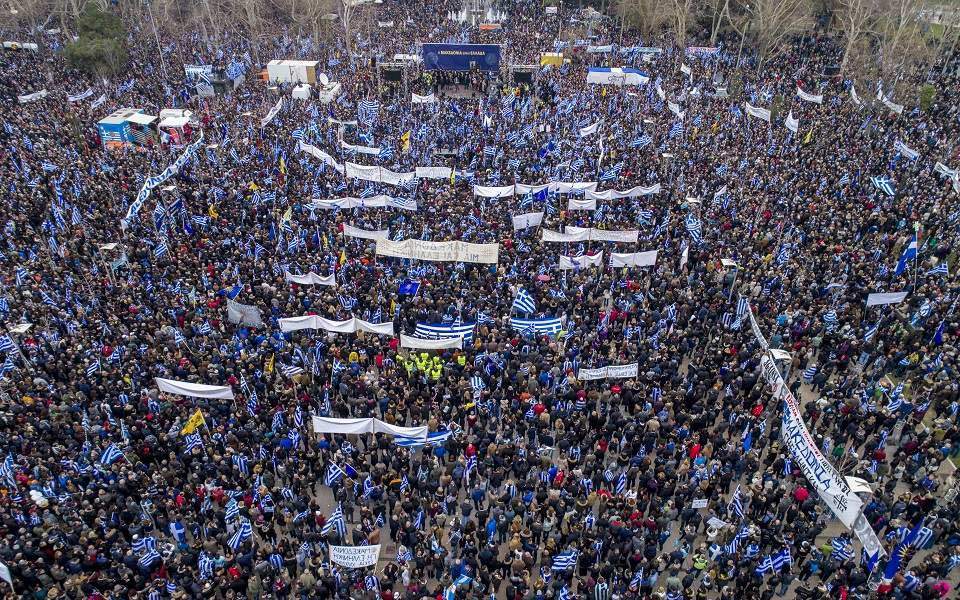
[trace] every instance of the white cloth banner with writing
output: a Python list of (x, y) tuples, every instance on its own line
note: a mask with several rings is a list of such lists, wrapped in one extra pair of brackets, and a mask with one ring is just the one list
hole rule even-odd
[(877, 99), (881, 100), (891, 111), (899, 115), (904, 111), (904, 105), (895, 103), (881, 90), (878, 90)]
[(586, 268), (593, 266), (598, 267), (602, 266), (603, 256), (602, 252), (594, 255), (584, 255), (575, 257), (571, 257), (562, 255), (559, 258), (559, 270), (574, 270)]
[(179, 171), (193, 156), (203, 144), (204, 135), (202, 128), (197, 140), (185, 149), (183, 153), (160, 174), (155, 176), (148, 177), (134, 201), (129, 207), (125, 217), (121, 221), (121, 226), (125, 231), (132, 217), (136, 215), (142, 206), (149, 197), (153, 189), (159, 186)]
[(83, 100), (89, 97), (94, 93), (92, 88), (87, 88), (85, 91), (78, 94), (72, 95), (68, 95), (68, 102), (72, 102), (71, 103)]
[(807, 93), (798, 86), (797, 89), (797, 96), (803, 100), (814, 103), (821, 104), (823, 101), (823, 95), (816, 95)]
[(592, 369), (580, 368), (577, 374), (577, 379), (584, 381), (589, 380), (612, 378), (629, 378), (638, 376), (638, 362), (625, 365), (614, 365)]
[(916, 160), (919, 156), (919, 152), (907, 146), (901, 141), (897, 140), (894, 144), (894, 149), (905, 157), (910, 160)]
[(793, 116), (791, 111), (788, 115), (785, 120), (785, 125), (787, 129), (795, 133), (798, 133), (799, 127), (799, 121)]
[(343, 174), (347, 177), (397, 186), (413, 180), (416, 176), (414, 172), (404, 173), (397, 173), (385, 168), (377, 166), (367, 166), (346, 162)]
[(659, 183), (649, 186), (638, 186), (625, 190), (616, 190), (594, 191), (588, 190), (584, 192), (584, 197), (588, 199), (601, 200), (606, 200), (637, 197), (642, 196), (660, 193), (661, 187)]
[(897, 292), (893, 293), (872, 293), (868, 295), (866, 302), (867, 307), (878, 305), (896, 304), (902, 302), (908, 294), (907, 292)]
[(18, 103), (23, 104), (33, 102), (44, 98), (48, 95), (48, 91), (44, 89), (30, 94), (22, 95), (18, 96)]
[(630, 266), (643, 267), (654, 266), (657, 260), (658, 250), (648, 251), (632, 253), (611, 253), (610, 262), (610, 267), (632, 267)]
[(341, 148), (346, 151), (376, 156), (380, 153), (382, 149), (378, 147), (374, 147), (354, 145), (341, 141)]
[(336, 278), (334, 274), (323, 276), (317, 274), (312, 271), (306, 275), (294, 275), (287, 271), (285, 274), (285, 280), (302, 285), (313, 285), (336, 286)]
[(385, 195), (378, 195), (366, 198), (357, 198), (349, 197), (337, 199), (315, 200), (307, 207), (328, 210), (336, 209), (373, 208), (382, 208), (386, 207), (412, 211), (416, 211), (418, 207), (416, 201), (412, 199), (396, 198)]
[(499, 245), (495, 243), (491, 244), (476, 244), (459, 241), (450, 241), (438, 242), (410, 239), (402, 241), (377, 240), (376, 255), (439, 262), (465, 262), (489, 264), (497, 264)]
[(426, 96), (419, 95), (414, 92), (411, 96), (411, 102), (414, 104), (430, 104), (436, 102), (436, 96), (432, 93)]
[(324, 330), (336, 333), (353, 333), (361, 331), (382, 335), (394, 335), (393, 322), (374, 324), (354, 317), (343, 321), (337, 321), (314, 315), (306, 315), (278, 319), (281, 331), (288, 332), (306, 329), (313, 329)]
[(568, 203), (567, 210), (596, 210), (596, 199), (583, 199), (572, 197), (568, 198)]
[(423, 338), (401, 334), (400, 339), (402, 348), (435, 350), (438, 349), (461, 349), (463, 346), (463, 336), (458, 336), (439, 339), (433, 339)]
[(235, 324), (241, 324), (254, 327), (259, 327), (263, 325), (260, 309), (255, 306), (242, 304), (228, 299), (227, 303), (228, 315), (228, 321)]
[(781, 403), (782, 413), (781, 440), (792, 455), (794, 464), (802, 470), (806, 478), (824, 502), (847, 528), (851, 528), (860, 512), (863, 502), (850, 488), (845, 479), (824, 456), (804, 423), (802, 410), (798, 402), (784, 381), (776, 362), (768, 353), (761, 357), (762, 373), (775, 398)]
[(282, 108), (283, 102), (282, 97), (269, 111), (261, 122), (261, 127), (265, 127), (267, 125), (275, 118)]
[(430, 179), (449, 179), (451, 172), (451, 167), (433, 167), (435, 166), (427, 167), (421, 167), (419, 166), (415, 168), (415, 174), (417, 178)]
[(754, 117), (765, 121), (769, 123), (770, 122), (771, 114), (770, 110), (752, 106), (749, 102), (746, 102), (745, 105), (746, 110), (749, 115)]
[(351, 226), (347, 224), (344, 224), (343, 229), (344, 236), (349, 237), (372, 240), (388, 239), (389, 235), (389, 230), (368, 230)]
[(514, 186), (485, 186), (473, 185), (474, 194), (481, 197), (498, 198), (506, 197), (514, 195)]
[(544, 216), (544, 212), (534, 212), (532, 213), (528, 213), (512, 216), (513, 224), (515, 231), (538, 226), (541, 224)]
[(333, 157), (317, 147), (301, 142), (298, 143), (298, 149), (311, 155), (319, 159), (327, 165), (333, 168), (343, 175), (344, 169), (343, 165), (337, 162)]
[(177, 395), (213, 399), (233, 399), (234, 395), (231, 388), (227, 386), (217, 386), (180, 381), (156, 377), (155, 382), (158, 388), (162, 392)]
[(601, 123), (597, 122), (592, 125), (585, 127), (579, 129), (579, 133), (580, 137), (587, 137), (595, 133), (599, 130)]
[(330, 561), (350, 569), (356, 569), (376, 565), (379, 559), (381, 545), (377, 545), (357, 546), (329, 546), (330, 554)]

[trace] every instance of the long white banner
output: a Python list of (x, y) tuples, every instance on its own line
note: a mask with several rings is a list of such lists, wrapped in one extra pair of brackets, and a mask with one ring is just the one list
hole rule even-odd
[(874, 293), (868, 294), (866, 302), (866, 307), (869, 307), (877, 305), (896, 304), (902, 302), (907, 296), (908, 292), (896, 292), (894, 293)]
[(436, 102), (436, 96), (432, 93), (426, 96), (419, 95), (412, 92), (411, 99), (411, 103), (416, 104), (430, 104)]
[(404, 241), (377, 240), (376, 253), (382, 256), (441, 262), (465, 262), (489, 264), (497, 264), (499, 244), (476, 244), (459, 241), (452, 241), (438, 242), (409, 239)]
[(367, 567), (377, 564), (379, 557), (381, 545), (356, 546), (329, 546), (330, 554), (330, 561), (345, 567), (352, 569)]
[(587, 235), (587, 239), (591, 241), (599, 241), (622, 242), (637, 243), (640, 230), (610, 230), (591, 228), (584, 228), (568, 226), (564, 229), (566, 234), (579, 235)]
[(331, 155), (316, 147), (302, 142), (298, 142), (298, 149), (311, 155), (319, 159), (327, 165), (333, 168), (343, 175), (344, 169), (343, 165), (336, 161)]
[(389, 235), (389, 230), (368, 230), (351, 226), (347, 224), (343, 224), (343, 235), (349, 237), (372, 240), (388, 239)]
[(286, 271), (284, 280), (302, 285), (312, 285), (335, 286), (336, 282), (335, 275), (322, 276), (317, 274), (312, 271), (306, 275), (294, 275)]
[(532, 213), (528, 213), (512, 216), (512, 220), (515, 231), (538, 226), (541, 224), (544, 216), (544, 212), (534, 212)]
[(596, 210), (596, 199), (582, 199), (574, 197), (570, 197), (568, 200), (568, 210)]
[(435, 166), (426, 167), (419, 166), (415, 168), (415, 174), (417, 178), (430, 179), (449, 179), (452, 171), (451, 167)]
[(351, 333), (362, 331), (382, 335), (394, 335), (393, 321), (376, 324), (364, 321), (355, 317), (344, 321), (336, 321), (315, 315), (305, 315), (296, 317), (283, 318), (279, 319), (280, 331), (288, 332), (306, 329), (320, 329), (337, 333)]
[(602, 266), (603, 256), (602, 252), (594, 255), (585, 255), (573, 257), (560, 255), (559, 260), (559, 270), (573, 270), (586, 268), (591, 266), (598, 267)]
[(819, 104), (823, 103), (823, 95), (815, 95), (807, 93), (798, 86), (797, 89), (797, 96), (806, 101)]
[(770, 387), (775, 399), (783, 403), (781, 438), (784, 444), (790, 451), (794, 461), (801, 469), (809, 483), (815, 488), (818, 494), (843, 524), (848, 528), (852, 527), (863, 505), (862, 500), (852, 491), (844, 478), (823, 455), (805, 425), (802, 412), (798, 402), (787, 386), (774, 359), (768, 354), (764, 354), (760, 360), (764, 377)]
[(636, 186), (627, 190), (607, 190), (600, 192), (593, 190), (588, 190), (584, 192), (584, 197), (588, 199), (601, 200), (607, 200), (625, 198), (630, 198), (660, 193), (661, 187), (659, 183), (649, 186)]
[(746, 102), (745, 105), (746, 110), (749, 115), (760, 119), (765, 121), (769, 123), (771, 116), (771, 111), (770, 110), (752, 106), (749, 102)]
[(178, 172), (187, 163), (203, 144), (204, 135), (202, 128), (197, 140), (186, 148), (183, 153), (160, 174), (155, 176), (148, 177), (134, 201), (129, 207), (125, 217), (121, 221), (121, 227), (125, 230), (129, 224), (130, 220), (137, 214), (142, 206), (149, 197), (153, 189), (157, 187)]
[(155, 382), (158, 388), (161, 392), (178, 395), (211, 399), (233, 399), (234, 397), (231, 387), (225, 386), (217, 386), (187, 382), (156, 377)]
[(358, 434), (367, 433), (385, 433), (396, 436), (411, 438), (426, 439), (428, 426), (404, 427), (389, 424), (374, 418), (336, 418), (313, 416), (312, 421), (314, 432), (321, 433)]
[(401, 185), (415, 179), (416, 175), (415, 172), (403, 173), (397, 173), (385, 168), (377, 166), (367, 166), (346, 162), (344, 173), (346, 177), (387, 184), (396, 186)]
[(463, 336), (459, 336), (439, 339), (433, 339), (423, 338), (401, 334), (400, 339), (402, 348), (435, 350), (438, 349), (459, 349), (463, 347)]
[(632, 267), (630, 266), (642, 267), (655, 266), (657, 259), (658, 251), (648, 251), (632, 253), (611, 253), (610, 262), (610, 267)]
[(410, 211), (417, 211), (418, 207), (416, 201), (412, 199), (396, 198), (385, 195), (379, 195), (366, 198), (359, 198), (349, 197), (334, 199), (314, 200), (307, 207), (327, 210), (340, 209), (344, 210), (358, 208), (362, 209), (369, 208), (383, 208), (387, 207)]
[(275, 118), (282, 108), (283, 104), (283, 98), (280, 98), (276, 104), (271, 108), (265, 117), (261, 122), (261, 127), (265, 127), (267, 125)]
[(610, 378), (629, 378), (638, 376), (638, 362), (625, 365), (614, 365), (592, 369), (584, 368), (578, 369), (577, 378), (582, 381)]
[(355, 145), (349, 144), (341, 140), (341, 145), (342, 149), (349, 152), (353, 152), (376, 156), (379, 155), (382, 149), (378, 147), (374, 147)]
[[(512, 196), (516, 194), (539, 193), (546, 189), (551, 192), (562, 193), (580, 193), (595, 192), (598, 182), (553, 182), (546, 184), (518, 184), (507, 186), (483, 186), (473, 185), (474, 194), (478, 196), (496, 198)], [(654, 187), (659, 191), (659, 187), (657, 183)], [(634, 190), (646, 188), (631, 188)]]

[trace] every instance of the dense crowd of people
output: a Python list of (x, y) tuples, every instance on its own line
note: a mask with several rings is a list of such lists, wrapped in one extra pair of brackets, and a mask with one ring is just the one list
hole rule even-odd
[[(2, 467), (0, 471), (0, 554), (16, 597), (45, 598), (645, 598), (951, 598), (960, 568), (960, 506), (952, 473), (959, 454), (956, 318), (958, 81), (941, 75), (928, 106), (915, 100), (926, 72), (879, 84), (886, 100), (826, 72), (842, 51), (836, 39), (810, 33), (761, 65), (748, 46), (739, 54), (696, 34), (690, 51), (565, 7), (549, 18), (536, 2), (511, 3), (499, 29), (481, 30), (447, 18), (461, 7), (433, 1), (378, 3), (375, 26), (350, 40), (315, 40), (283, 27), (254, 43), (239, 35), (208, 41), (188, 32), (143, 32), (131, 23), (129, 68), (109, 82), (69, 68), (61, 52), (67, 34), (22, 33), (41, 49), (0, 54), (5, 103), (2, 111), (0, 305)], [(788, 440), (785, 402), (769, 386), (760, 361), (774, 351), (815, 445), (843, 475), (858, 478), (864, 518), (883, 546), (872, 554), (824, 501)], [(501, 44), (503, 68), (454, 76), (409, 64), (403, 84), (386, 82), (369, 58), (417, 53), (420, 42)], [(96, 122), (121, 107), (191, 109), (195, 119), (184, 139), (106, 150)], [(498, 244), (497, 264), (422, 261), (377, 255), (377, 241), (345, 235), (345, 226), (405, 239)], [(311, 58), (342, 88), (334, 102), (292, 99), (290, 85), (268, 86), (255, 76), (271, 58)], [(378, 419), (396, 427), (428, 427), (427, 441), (383, 434), (317, 434), (311, 417)], [(186, 63), (244, 73), (245, 82), (231, 93), (202, 99), (178, 69)], [(305, 315), (392, 325), (395, 335), (280, 329), (280, 320)], [(419, 166), (449, 167), (451, 175), (385, 184), (345, 176), (345, 162), (409, 173)], [(399, 335), (472, 324), (460, 348), (403, 349)], [(590, 66), (634, 67), (650, 76), (641, 86), (588, 84)], [(356, 569), (331, 561), (329, 546), (379, 545), (379, 563)], [(586, 191), (627, 190), (623, 197), (597, 197), (557, 186), (487, 197), (485, 188), (555, 182), (597, 184)], [(573, 227), (639, 234), (637, 242), (543, 240)], [(232, 399), (162, 393), (157, 378), (231, 388)], [(539, 65), (541, 53), (556, 50), (573, 60), (536, 70), (530, 83), (516, 85), (508, 64)], [(322, 201), (383, 196), (402, 199), (385, 207), (342, 208)], [(610, 254), (655, 251), (652, 265), (612, 268)], [(186, 164), (138, 203), (143, 186), (187, 152)], [(637, 364), (635, 376), (589, 379), (588, 370)], [(902, 300), (868, 307), (867, 294), (906, 292)], [(542, 223), (516, 227), (515, 215), (542, 213)], [(292, 283), (310, 272), (334, 285)], [(435, 95), (432, 103), (411, 103), (408, 94)], [(261, 122), (280, 98), (277, 116)]]

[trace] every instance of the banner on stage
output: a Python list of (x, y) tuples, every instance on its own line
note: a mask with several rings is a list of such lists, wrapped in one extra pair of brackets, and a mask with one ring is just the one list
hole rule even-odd
[(499, 45), (491, 44), (466, 44), (424, 43), (422, 47), (422, 56), (424, 69), (429, 70), (468, 71), (475, 69), (486, 71), (500, 71), (501, 49)]

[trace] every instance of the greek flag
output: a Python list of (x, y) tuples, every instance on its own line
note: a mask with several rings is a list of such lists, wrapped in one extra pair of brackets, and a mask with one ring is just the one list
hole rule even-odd
[(138, 559), (138, 566), (142, 569), (146, 570), (150, 568), (156, 561), (162, 559), (161, 555), (154, 549), (150, 549)]
[(774, 571), (778, 572), (786, 565), (792, 565), (792, 557), (788, 547), (784, 547), (782, 550), (775, 554), (770, 559)]
[(278, 363), (279, 369), (284, 375), (288, 377), (292, 377), (300, 374), (304, 372), (304, 369), (300, 367), (291, 365), (286, 365), (282, 363)]
[(880, 191), (889, 196), (895, 196), (895, 191), (893, 185), (889, 178), (885, 176), (876, 176), (871, 178), (872, 184)]
[(483, 380), (479, 375), (471, 376), (471, 385), (475, 393), (478, 393), (487, 388)]
[(537, 334), (556, 335), (562, 330), (562, 326), (560, 318), (546, 318), (533, 320), (529, 319), (511, 318), (510, 323), (511, 328), (521, 332), (532, 331)]
[(321, 532), (322, 535), (326, 536), (331, 531), (335, 529), (340, 538), (346, 538), (346, 527), (341, 505), (338, 503), (337, 507), (332, 513), (324, 525)]
[(557, 571), (562, 571), (575, 568), (578, 557), (578, 552), (575, 550), (569, 550), (553, 557), (552, 570)]
[(683, 133), (683, 125), (681, 121), (676, 121), (672, 126), (669, 132), (669, 138), (673, 138)]
[(835, 537), (831, 539), (831, 544), (832, 548), (831, 557), (841, 561), (845, 561), (853, 557), (852, 547), (847, 539), (843, 537)]
[(940, 264), (926, 272), (926, 275), (945, 276), (949, 275), (948, 268), (945, 262), (941, 262)]
[(450, 324), (436, 323), (432, 324), (426, 323), (417, 323), (415, 327), (414, 335), (421, 338), (432, 339), (446, 339), (460, 337), (462, 336), (465, 343), (469, 344), (473, 340), (474, 330), (476, 322), (457, 325), (452, 323)]
[(245, 476), (249, 476), (250, 472), (249, 467), (249, 461), (245, 456), (241, 455), (233, 455), (232, 460), (233, 466), (241, 473)]
[(100, 465), (109, 466), (113, 464), (119, 459), (124, 458), (123, 454), (115, 444), (110, 444), (101, 454), (99, 459)]
[(91, 377), (99, 371), (101, 367), (100, 360), (98, 356), (92, 363), (88, 365), (86, 369), (86, 373), (87, 377)]
[(418, 448), (426, 445), (439, 446), (444, 444), (448, 438), (452, 435), (452, 431), (429, 432), (426, 439), (396, 437), (394, 442), (397, 446), (411, 448)]
[(879, 323), (868, 327), (864, 334), (864, 341), (868, 342), (875, 336), (878, 330)]
[(513, 303), (511, 310), (523, 313), (531, 314), (536, 312), (536, 305), (534, 299), (527, 291), (521, 288), (518, 291)]
[(838, 324), (838, 319), (837, 314), (835, 310), (831, 309), (823, 315), (823, 319), (826, 326), (826, 329), (829, 333), (835, 330)]
[(741, 490), (740, 485), (738, 485), (733, 495), (728, 507), (728, 512), (738, 515), (739, 520), (744, 518), (744, 512), (741, 494)]
[(346, 474), (338, 465), (331, 463), (328, 467), (324, 482), (325, 486), (332, 487)]
[(698, 244), (702, 243), (702, 227), (700, 221), (693, 213), (689, 213), (685, 220), (685, 226), (688, 232), (695, 243)]
[(253, 531), (249, 520), (245, 519), (241, 519), (240, 527), (237, 530), (229, 539), (227, 543), (230, 548), (235, 551), (247, 540), (252, 537)]
[(168, 253), (168, 249), (167, 245), (165, 241), (162, 241), (154, 247), (153, 253), (155, 258), (160, 258)]
[(616, 488), (616, 495), (622, 495), (626, 491), (627, 481), (627, 474), (625, 470), (617, 477)]
[(615, 180), (619, 176), (621, 172), (623, 167), (623, 163), (621, 162), (615, 165), (609, 169), (601, 173), (599, 178), (601, 182)]
[(652, 143), (652, 138), (649, 134), (644, 134), (639, 137), (634, 139), (630, 144), (631, 148), (641, 149), (647, 146)]
[(192, 449), (197, 447), (202, 448), (204, 447), (203, 441), (201, 436), (198, 432), (194, 434), (189, 434), (184, 437), (185, 447), (184, 453), (189, 453)]

